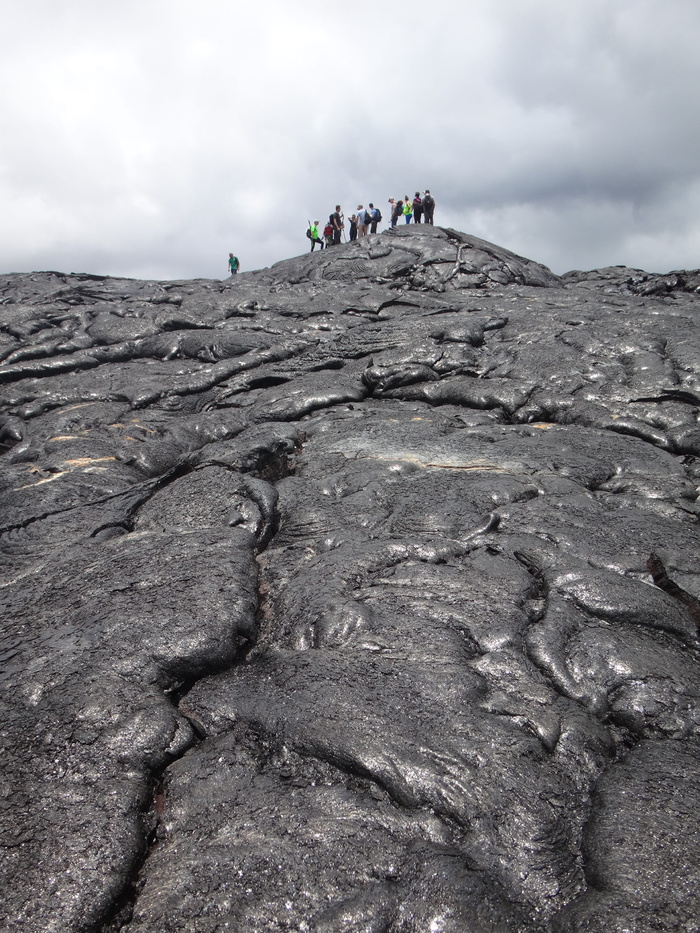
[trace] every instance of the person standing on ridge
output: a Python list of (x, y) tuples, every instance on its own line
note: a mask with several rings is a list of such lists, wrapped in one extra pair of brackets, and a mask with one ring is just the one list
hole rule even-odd
[(351, 242), (357, 239), (358, 232), (357, 221), (357, 216), (353, 213), (350, 218), (349, 235), (349, 239)]
[(423, 208), (421, 196), (419, 191), (417, 191), (413, 200), (414, 223), (418, 224), (421, 223), (421, 217), (423, 212)]
[(339, 245), (341, 242), (341, 237), (344, 226), (344, 219), (342, 214), (340, 205), (336, 205), (335, 210), (330, 216), (330, 222), (333, 228), (333, 245)]
[(430, 193), (429, 189), (426, 189), (422, 202), (424, 214), (424, 223), (434, 224), (433, 218), (435, 206), (435, 201)]
[(358, 227), (358, 237), (363, 237), (367, 235), (369, 226), (369, 217), (368, 213), (361, 203), (358, 207), (358, 215), (357, 219)]
[(373, 204), (369, 202), (370, 216), (371, 225), (370, 228), (370, 232), (374, 234), (377, 233), (377, 227), (378, 223), (382, 218), (381, 213), (378, 208), (374, 208)]
[(240, 266), (238, 258), (231, 253), (229, 253), (228, 266), (230, 271), (230, 275), (234, 275), (238, 273)]
[(404, 199), (403, 214), (404, 215), (406, 224), (409, 224), (411, 220), (413, 211), (412, 204), (407, 194)]
[(315, 248), (316, 243), (320, 243), (320, 247), (322, 250), (324, 246), (323, 242), (319, 236), (318, 220), (314, 220), (313, 224), (310, 223), (308, 231), (308, 235), (311, 242), (311, 247), (310, 251), (313, 252)]
[(394, 201), (394, 199), (390, 199), (393, 203), (392, 213), (391, 220), (391, 226), (395, 227), (397, 223), (399, 218), (403, 216), (403, 202), (400, 198)]

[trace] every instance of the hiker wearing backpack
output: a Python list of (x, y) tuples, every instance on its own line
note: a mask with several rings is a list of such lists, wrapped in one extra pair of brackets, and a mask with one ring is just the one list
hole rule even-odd
[(341, 237), (344, 226), (344, 219), (340, 205), (336, 205), (335, 211), (330, 216), (329, 221), (333, 229), (332, 236), (332, 241), (333, 245), (339, 245), (341, 242)]
[(368, 232), (370, 219), (368, 211), (364, 209), (363, 205), (358, 205), (358, 214), (357, 218), (358, 230), (358, 237), (366, 236)]
[(333, 245), (334, 228), (333, 227), (329, 219), (329, 221), (324, 228), (324, 233), (325, 245), (327, 248)]
[(373, 204), (369, 203), (371, 225), (370, 228), (370, 233), (377, 233), (377, 225), (382, 219), (381, 211), (377, 208), (375, 208)]
[(395, 227), (399, 218), (403, 216), (403, 203), (402, 199), (396, 200), (392, 198), (388, 200), (392, 205), (391, 226)]
[(422, 199), (421, 199), (419, 190), (417, 191), (413, 200), (414, 223), (421, 223), (421, 219), (423, 211)]
[(435, 201), (427, 188), (423, 198), (424, 223), (434, 224), (433, 217), (435, 206)]
[(322, 250), (324, 246), (323, 242), (319, 236), (318, 220), (315, 220), (312, 225), (310, 221), (306, 234), (311, 242), (311, 247), (310, 251), (313, 252), (318, 242)]

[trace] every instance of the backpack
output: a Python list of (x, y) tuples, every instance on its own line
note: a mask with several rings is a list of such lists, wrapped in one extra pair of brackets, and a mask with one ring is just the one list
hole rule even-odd
[(430, 195), (426, 195), (423, 201), (423, 206), (428, 209), (433, 208), (435, 204), (434, 198)]
[(381, 211), (377, 208), (376, 207), (372, 221), (373, 222), (377, 223), (381, 221), (382, 219)]
[(306, 237), (310, 239), (311, 239), (311, 232), (310, 228), (307, 228), (306, 231)]
[(329, 237), (333, 236), (334, 228), (329, 222), (324, 229), (324, 235), (328, 237)]
[(414, 211), (421, 211), (423, 206), (423, 204), (420, 197), (416, 197), (413, 201), (413, 205)]

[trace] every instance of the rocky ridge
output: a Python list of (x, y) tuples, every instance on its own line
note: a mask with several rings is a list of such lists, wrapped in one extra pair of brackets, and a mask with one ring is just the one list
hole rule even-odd
[(17, 933), (287, 931), (402, 933), (437, 931), (696, 931), (700, 907), (698, 792), (700, 788), (700, 534), (698, 528), (700, 271), (654, 275), (620, 267), (557, 276), (543, 266), (453, 229), (408, 226), (223, 281), (148, 282), (55, 272), (0, 276), (0, 420), (3, 794), (0, 858), (2, 928)]

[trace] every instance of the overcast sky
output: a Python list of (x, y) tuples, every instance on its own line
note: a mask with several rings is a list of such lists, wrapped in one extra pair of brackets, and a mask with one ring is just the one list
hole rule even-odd
[(656, 272), (700, 267), (700, 0), (350, 0), (346, 3), (273, 0), (0, 0), (4, 45), (0, 63), (0, 273), (49, 269), (148, 278), (225, 277), (228, 252), (238, 254), (244, 272), (307, 251), (306, 221), (325, 218), (338, 202), (347, 216), (360, 204), (374, 201), (387, 216), (387, 199), (430, 188), (437, 201), (435, 223), (464, 230), (548, 265), (556, 272), (623, 264)]

